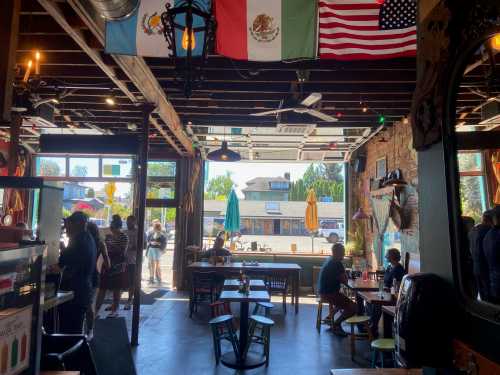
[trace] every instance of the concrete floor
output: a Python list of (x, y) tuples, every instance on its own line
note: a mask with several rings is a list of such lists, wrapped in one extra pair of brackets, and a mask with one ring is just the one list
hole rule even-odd
[[(188, 315), (188, 299), (185, 294), (170, 292), (153, 305), (141, 307), (142, 316), (140, 328), (140, 345), (133, 350), (138, 375), (163, 374), (232, 374), (241, 373), (221, 365), (215, 365), (211, 335), (208, 325), (209, 313), (207, 308), (202, 308), (191, 320)], [(268, 368), (263, 367), (243, 373), (248, 374), (327, 374), (330, 368), (369, 367), (369, 347), (366, 341), (357, 341), (358, 354), (356, 362), (351, 362), (349, 348), (349, 339), (336, 337), (324, 325), (320, 335), (315, 328), (316, 304), (314, 298), (302, 298), (299, 314), (293, 313), (290, 306), (287, 314), (283, 315), (279, 300), (274, 301), (276, 305), (271, 317), (276, 323), (272, 330), (270, 364)], [(232, 304), (233, 313), (239, 316), (237, 304)], [(230, 344), (222, 348), (224, 352), (230, 349)], [(262, 349), (256, 346), (257, 351)]]

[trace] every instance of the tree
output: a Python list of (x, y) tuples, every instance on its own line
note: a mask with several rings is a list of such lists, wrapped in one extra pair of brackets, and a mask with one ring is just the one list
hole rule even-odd
[(337, 163), (329, 163), (325, 164), (322, 164), (325, 173), (324, 174), (327, 180), (331, 181), (335, 181), (341, 183), (343, 183), (344, 178), (343, 173), (343, 168), (341, 164)]
[(338, 164), (327, 164), (321, 163), (319, 164), (311, 164), (306, 170), (302, 178), (291, 183), (290, 187), (289, 196), (289, 201), (304, 201), (307, 197), (308, 191), (312, 188), (315, 192), (319, 200), (322, 197), (330, 197), (335, 202), (343, 202), (343, 192), (344, 186), (342, 166)]
[[(476, 176), (460, 176), (460, 195), (462, 214), (473, 218), (476, 223), (480, 221), (483, 209), (481, 193), (480, 177)], [(459, 165), (459, 169), (462, 171), (473, 171), (478, 169), (479, 167), (476, 153), (462, 153), (458, 155)]]
[(175, 176), (175, 162), (151, 161), (149, 162), (148, 163), (148, 176), (153, 177), (170, 177)]
[(41, 159), (40, 162), (40, 175), (43, 176), (60, 176), (61, 172), (61, 170), (59, 166), (55, 161), (47, 159)]
[(226, 175), (217, 176), (209, 180), (207, 188), (205, 194), (205, 199), (208, 199), (225, 200), (229, 194), (234, 184), (229, 171), (226, 171)]
[(76, 165), (72, 168), (71, 175), (73, 177), (86, 177), (88, 174), (88, 170), (87, 166), (80, 165)]
[(95, 191), (94, 189), (90, 187), (90, 189), (89, 187), (86, 193), (86, 197), (89, 198), (95, 198)]

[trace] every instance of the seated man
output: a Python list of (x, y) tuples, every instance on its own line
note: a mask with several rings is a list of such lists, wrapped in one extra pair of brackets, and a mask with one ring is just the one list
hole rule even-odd
[(215, 239), (213, 247), (208, 250), (202, 254), (202, 258), (209, 258), (213, 256), (222, 257), (226, 256), (230, 256), (232, 255), (230, 251), (228, 249), (224, 248), (224, 238), (220, 236), (219, 236)]
[[(332, 257), (328, 258), (321, 268), (318, 288), (321, 299), (328, 302), (334, 306), (336, 311), (341, 311), (339, 318), (334, 321), (333, 328), (333, 332), (340, 336), (346, 336), (346, 334), (341, 327), (341, 323), (346, 319), (354, 315), (356, 311), (356, 305), (346, 296), (340, 292), (340, 286), (347, 283), (347, 277), (342, 261), (344, 257), (344, 245), (337, 243), (332, 246)], [(332, 315), (326, 319), (335, 319)]]
[[(399, 250), (392, 248), (387, 250), (385, 257), (389, 264), (385, 271), (384, 276), (384, 289), (389, 290), (393, 284), (394, 280), (400, 284), (405, 272), (403, 267), (400, 262), (401, 256)], [(368, 309), (371, 317), (371, 326), (372, 334), (374, 338), (378, 337), (378, 326), (382, 312), (381, 305), (370, 305)]]

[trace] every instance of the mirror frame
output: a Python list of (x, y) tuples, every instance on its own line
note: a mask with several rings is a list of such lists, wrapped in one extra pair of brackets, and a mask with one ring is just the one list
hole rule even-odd
[[(450, 240), (454, 280), (460, 292), (460, 297), (464, 303), (464, 309), (468, 312), (479, 317), (500, 325), (500, 306), (487, 302), (479, 301), (468, 294), (464, 288), (463, 261), (461, 257), (461, 250), (469, 245), (462, 242), (460, 236), (461, 224), (460, 219), (461, 213), (458, 160), (459, 144), (461, 150), (465, 150), (470, 143), (472, 132), (457, 133), (455, 129), (456, 123), (456, 102), (459, 86), (463, 78), (463, 73), (469, 62), (470, 58), (477, 49), (495, 34), (500, 33), (500, 14), (496, 21), (490, 22), (480, 22), (476, 25), (479, 30), (470, 31), (473, 36), (476, 31), (475, 38), (465, 43), (461, 46), (458, 58), (454, 61), (450, 61), (450, 77), (445, 98), (443, 135), (444, 157), (448, 196)], [(489, 147), (500, 147), (500, 137), (496, 140), (489, 137), (492, 142), (488, 142)], [(475, 25), (471, 25), (473, 30)]]

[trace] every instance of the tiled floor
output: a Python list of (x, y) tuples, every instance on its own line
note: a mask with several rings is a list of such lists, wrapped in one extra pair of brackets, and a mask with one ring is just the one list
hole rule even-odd
[[(210, 332), (207, 323), (209, 316), (207, 309), (203, 309), (191, 320), (188, 315), (188, 298), (183, 294), (171, 292), (160, 299), (153, 305), (142, 306), (142, 316), (140, 330), (140, 345), (133, 349), (138, 375), (163, 374), (234, 374), (239, 372), (227, 368), (222, 365), (216, 366), (214, 358)], [(349, 351), (349, 339), (336, 337), (324, 327), (319, 335), (315, 328), (316, 305), (314, 298), (302, 298), (299, 314), (295, 315), (291, 308), (285, 316), (282, 311), (278, 300), (271, 317), (276, 323), (271, 332), (271, 355), (269, 368), (262, 367), (245, 373), (252, 374), (328, 374), (328, 369), (335, 368), (368, 367), (369, 363), (368, 343), (357, 341), (358, 355), (356, 363), (351, 361)], [(233, 305), (233, 313), (238, 316), (237, 305)]]

